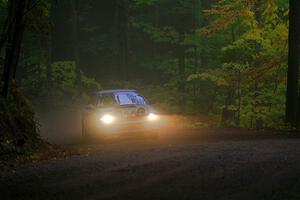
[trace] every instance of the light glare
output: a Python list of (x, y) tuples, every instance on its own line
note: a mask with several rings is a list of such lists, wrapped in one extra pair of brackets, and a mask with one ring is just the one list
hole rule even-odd
[(100, 118), (100, 122), (101, 121), (106, 124), (110, 124), (114, 122), (115, 118), (111, 115), (108, 114), (103, 116)]
[(155, 114), (151, 113), (148, 115), (148, 119), (151, 121), (157, 120), (158, 116)]

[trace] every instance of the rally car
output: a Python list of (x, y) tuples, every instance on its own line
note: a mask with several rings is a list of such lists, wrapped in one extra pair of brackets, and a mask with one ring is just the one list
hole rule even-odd
[(114, 90), (104, 90), (96, 92), (96, 93), (82, 114), (82, 135), (84, 138), (101, 137), (114, 134), (133, 133), (146, 134), (154, 136), (158, 136), (159, 122), (159, 117), (155, 110), (152, 107), (153, 102), (147, 100), (135, 90), (129, 89), (116, 89)]

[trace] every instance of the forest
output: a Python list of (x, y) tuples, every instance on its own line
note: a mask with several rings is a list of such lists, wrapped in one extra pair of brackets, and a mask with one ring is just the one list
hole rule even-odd
[(295, 0), (112, 0), (0, 0), (0, 64), (1, 86), (0, 113), (0, 143), (12, 141), (22, 145), (33, 135), (38, 135), (39, 126), (35, 114), (55, 110), (78, 109), (88, 102), (91, 94), (101, 89), (126, 88), (138, 89), (142, 94), (155, 100), (160, 111), (164, 113), (198, 116), (205, 116), (207, 126), (289, 130), (298, 130), (300, 119), (299, 70), (300, 2)]

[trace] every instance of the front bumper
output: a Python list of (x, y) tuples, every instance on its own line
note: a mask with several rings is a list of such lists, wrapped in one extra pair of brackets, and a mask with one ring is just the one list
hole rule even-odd
[(131, 120), (119, 120), (113, 123), (109, 124), (105, 124), (98, 120), (97, 125), (97, 131), (98, 129), (100, 133), (130, 133), (137, 132), (150, 131), (154, 131), (159, 129), (159, 125), (158, 121), (150, 121), (146, 119), (133, 119)]

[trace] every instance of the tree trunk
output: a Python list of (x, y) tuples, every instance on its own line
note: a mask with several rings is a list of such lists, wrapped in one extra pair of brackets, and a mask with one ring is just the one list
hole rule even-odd
[(288, 64), (287, 79), (286, 102), (286, 122), (290, 124), (294, 127), (296, 126), (297, 111), (299, 84), (299, 57), (300, 53), (299, 49), (300, 25), (300, 0), (290, 0), (289, 26), (289, 42), (288, 40), (289, 45)]
[(241, 108), (241, 72), (239, 69), (237, 72), (237, 78), (238, 76), (237, 83), (237, 94), (238, 106), (237, 111), (236, 122), (236, 126), (238, 126), (239, 128), (240, 124)]
[(178, 48), (178, 56), (177, 54), (178, 62), (178, 78), (179, 76), (178, 85), (178, 91), (182, 94), (186, 93), (185, 92), (186, 87), (185, 86), (185, 55), (185, 47), (180, 45)]
[(298, 106), (297, 110), (296, 125), (298, 127), (296, 127), (299, 132), (300, 128), (300, 88), (299, 86), (298, 100)]
[(231, 87), (230, 85), (227, 91), (227, 96), (225, 100), (225, 107), (222, 111), (221, 122), (221, 126), (224, 127), (228, 127), (232, 126), (235, 119), (235, 111), (230, 108), (230, 106), (234, 104), (235, 98), (235, 89), (234, 82)]
[(47, 84), (47, 88), (51, 88), (52, 76), (52, 71), (51, 67), (52, 63), (51, 64), (52, 56), (52, 35), (50, 32), (47, 37), (47, 57), (46, 74)]
[(19, 0), (17, 1), (12, 1), (8, 2), (10, 3), (12, 7), (11, 11), (13, 12), (8, 15), (11, 15), (15, 20), (12, 21), (12, 28), (10, 29), (7, 41), (5, 56), (4, 61), (4, 69), (2, 77), (3, 84), (3, 88), (2, 89), (1, 94), (4, 98), (8, 96), (11, 85), (12, 82), (15, 77), (19, 58), (20, 54), (21, 45), (23, 37), (23, 32), (25, 25), (24, 20), (24, 16), (26, 7), (29, 2), (28, 0)]
[(8, 13), (5, 21), (3, 26), (2, 27), (2, 32), (0, 36), (1, 36), (0, 41), (0, 51), (1, 51), (4, 45), (11, 30), (12, 26), (13, 25), (15, 20), (14, 11), (14, 5), (13, 1), (8, 1), (7, 5), (8, 9)]
[(75, 47), (77, 41), (76, 22), (77, 24), (76, 17), (76, 12), (75, 7), (74, 0), (65, 0), (63, 1), (59, 1), (53, 6), (52, 21), (54, 27), (52, 33), (51, 43), (52, 48), (51, 57), (52, 58), (51, 63), (59, 61), (72, 61), (76, 62), (76, 58), (78, 61), (78, 54)]
[(71, 18), (72, 32), (71, 34), (73, 47), (74, 55), (74, 60), (76, 64), (76, 70), (77, 76), (80, 76), (80, 60), (79, 43), (79, 36), (78, 31), (79, 33), (78, 26), (78, 4), (77, 0), (70, 0), (70, 2), (71, 8), (70, 6), (71, 12)]
[(117, 0), (117, 14), (118, 44), (118, 56), (119, 60), (118, 65), (118, 74), (120, 79), (123, 80), (128, 80), (128, 75), (130, 70), (129, 67), (129, 1), (127, 0)]
[[(226, 94), (225, 105), (222, 111), (221, 125), (224, 127), (232, 126), (235, 120), (235, 111), (229, 106), (235, 105), (236, 89), (236, 84), (235, 77), (237, 75), (232, 72), (232, 75), (233, 77), (230, 84), (227, 89)], [(235, 40), (235, 31), (233, 26), (231, 30), (232, 36), (231, 34), (231, 38), (233, 43)]]
[[(255, 83), (254, 89), (254, 93), (253, 100), (255, 103), (253, 106), (253, 108), (255, 116), (255, 127), (257, 130), (262, 129), (264, 125), (263, 122), (262, 118), (258, 115), (257, 110), (256, 108), (262, 105), (255, 100), (258, 98), (259, 94), (259, 84), (257, 83)], [(261, 0), (258, 0), (254, 1), (254, 8), (255, 18), (257, 22), (258, 26), (258, 28), (262, 29), (263, 28), (262, 11), (263, 1)], [(261, 56), (262, 46), (260, 43), (256, 43), (255, 47), (257, 55), (258, 55), (254, 63), (255, 66), (259, 66), (261, 63)]]
[[(198, 34), (196, 32), (200, 27), (201, 29), (201, 25), (202, 21), (201, 18), (202, 4), (200, 0), (194, 0), (194, 34)], [(199, 56), (198, 45), (195, 45), (193, 49), (194, 49), (194, 66), (193, 73), (197, 73), (199, 70)], [(197, 82), (195, 81), (192, 82), (193, 96), (193, 105), (196, 110), (197, 107), (197, 98), (198, 100), (197, 91)]]

